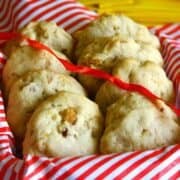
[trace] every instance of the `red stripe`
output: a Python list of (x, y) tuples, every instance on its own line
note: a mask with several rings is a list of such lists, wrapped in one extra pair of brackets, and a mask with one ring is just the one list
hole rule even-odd
[[(59, 17), (63, 14), (69, 11), (76, 10), (74, 9), (79, 10), (83, 10), (84, 8), (80, 6), (78, 7), (74, 6), (76, 7), (67, 7), (64, 9), (60, 11), (48, 18), (47, 17), (47, 21), (52, 21), (58, 17)], [(81, 12), (82, 16), (83, 15), (85, 14)], [(89, 14), (89, 19), (91, 17)], [(87, 13), (86, 16), (88, 16)]]
[(134, 163), (121, 173), (116, 176), (115, 179), (118, 179), (123, 178), (123, 177), (128, 175), (128, 173), (131, 173), (129, 172), (136, 170), (134, 169), (138, 170), (136, 168), (146, 161), (152, 158), (153, 158), (158, 155), (162, 153), (163, 152), (165, 148), (157, 150), (156, 150), (149, 154), (145, 156), (138, 160)]
[[(112, 165), (97, 177), (96, 176), (96, 180), (100, 180), (103, 179), (110, 174), (115, 170), (121, 167), (123, 164), (124, 163), (128, 162), (130, 160), (136, 156), (142, 153), (141, 151), (136, 151), (138, 152), (131, 153), (123, 158), (116, 162)], [(98, 168), (100, 168), (99, 166)], [(96, 168), (97, 170), (97, 167)]]
[[(38, 20), (43, 16), (49, 13), (50, 12), (52, 12), (60, 7), (62, 7), (64, 4), (64, 6), (68, 4), (70, 4), (74, 5), (74, 4), (73, 0), (72, 2), (68, 1), (66, 2), (56, 2), (59, 4), (56, 4), (53, 6), (44, 10), (43, 12), (43, 10), (36, 16), (31, 20), (35, 21)], [(47, 19), (49, 19), (48, 17), (46, 20), (49, 21)], [(55, 16), (55, 18), (57, 17), (59, 16)]]
[(143, 175), (144, 176), (151, 171), (156, 167), (160, 165), (163, 161), (167, 159), (174, 153), (179, 150), (179, 146), (176, 146), (174, 147), (169, 151), (165, 154), (163, 154), (161, 158), (158, 159), (145, 169), (139, 173), (139, 174), (134, 177), (134, 180), (137, 180), (142, 179)]
[(169, 164), (158, 173), (151, 178), (152, 180), (156, 180), (163, 176), (174, 167), (176, 166), (180, 166), (180, 157), (177, 158), (177, 159), (170, 163), (167, 163)]
[(11, 132), (10, 131), (9, 127), (0, 127), (0, 132), (5, 132), (3, 133), (7, 132)]
[(82, 174), (77, 178), (77, 180), (81, 180), (84, 179), (93, 172), (97, 169), (99, 168), (109, 161), (118, 156), (120, 156), (120, 154), (116, 154), (108, 156), (104, 159), (103, 159), (100, 161), (96, 163)]
[(17, 175), (15, 168), (17, 163), (14, 163), (14, 165), (12, 169), (12, 173), (10, 177), (10, 180), (16, 180), (14, 179), (18, 176)]
[(3, 0), (5, 1), (1, 1), (2, 3), (0, 6), (0, 12), (2, 12), (4, 8), (5, 2), (7, 1)]
[(23, 16), (19, 19), (18, 18), (17, 25), (18, 25), (23, 21), (29, 16), (33, 13), (38, 10), (44, 6), (49, 5), (47, 4), (51, 4), (51, 2), (53, 1), (49, 0), (47, 1), (46, 1), (43, 3), (32, 8)]
[(69, 163), (73, 162), (75, 160), (79, 159), (79, 157), (75, 157), (71, 158), (59, 164), (55, 164), (57, 165), (50, 171), (46, 174), (46, 178), (48, 179), (58, 171), (64, 166)]
[(155, 31), (155, 34), (158, 36), (160, 36), (160, 33), (164, 33), (162, 32), (164, 31), (170, 27), (171, 27), (172, 24), (167, 24), (163, 26)]
[(76, 25), (80, 23), (85, 20), (90, 20), (86, 17), (82, 17), (76, 20), (70, 24), (66, 26), (64, 26), (64, 29), (67, 31)]
[(5, 110), (4, 109), (0, 109), (0, 115), (1, 113), (4, 114), (5, 112)]
[(0, 63), (5, 64), (6, 63), (6, 59), (2, 57), (0, 57)]
[[(7, 5), (2, 8), (7, 10), (5, 12), (3, 15), (0, 19), (0, 21), (3, 21), (6, 17), (8, 6), (11, 2), (11, 0), (5, 0), (7, 1), (3, 0), (7, 3), (4, 5)], [(3, 11), (3, 10), (2, 9), (2, 11)], [(1, 11), (1, 13), (2, 13), (2, 12)]]
[(174, 46), (170, 46), (169, 43), (167, 46), (169, 47), (165, 48), (164, 58), (163, 56), (164, 60), (165, 58), (164, 67), (166, 67), (168, 63), (169, 63), (168, 58), (169, 57), (171, 53), (175, 48)]
[(0, 154), (0, 161), (1, 163), (4, 159), (9, 158), (7, 157), (12, 155), (8, 152), (7, 152), (3, 154)]
[(0, 139), (0, 143), (10, 143), (9, 140), (10, 139)]
[(82, 161), (77, 164), (71, 168), (69, 169), (60, 176), (58, 176), (58, 179), (65, 179), (70, 175), (71, 175), (76, 171), (82, 167), (82, 166), (91, 161), (97, 158), (97, 156), (91, 156), (93, 157), (89, 157), (89, 158)]
[(39, 159), (39, 157), (35, 156), (33, 156), (30, 160), (26, 160), (23, 162), (25, 162), (21, 167), (19, 171), (19, 179), (28, 179), (24, 177), (24, 172), (26, 168), (31, 168), (29, 167), (36, 163)]
[[(3, 121), (1, 122), (6, 121), (6, 117), (0, 117), (0, 122)], [(3, 114), (4, 114), (4, 113), (3, 112)]]
[(175, 64), (177, 64), (177, 61), (180, 60), (180, 58), (177, 56), (180, 54), (180, 50), (178, 51), (176, 51), (169, 56), (168, 59), (168, 64), (167, 62), (165, 69), (166, 67), (166, 71), (170, 71), (171, 69), (174, 65)]
[(171, 51), (168, 56), (167, 58), (167, 62), (166, 67), (169, 65), (172, 60), (173, 57), (180, 53), (180, 49), (175, 49), (175, 51)]
[[(171, 69), (172, 69), (175, 64), (177, 64), (178, 59), (180, 60), (179, 56), (178, 58), (177, 56), (179, 53), (180, 55), (180, 50), (178, 51), (176, 51), (169, 56), (168, 59), (169, 63), (167, 64), (165, 68), (166, 68), (167, 75)], [(175, 57), (176, 55), (176, 58), (173, 57)]]
[[(4, 25), (0, 26), (1, 29), (8, 28), (6, 27), (12, 24), (12, 19), (14, 18), (13, 15), (14, 9), (17, 5), (19, 2), (15, 1), (14, 2), (16, 3), (12, 4), (11, 9), (8, 8), (7, 15), (6, 13), (6, 18), (8, 18), (8, 20)], [(8, 15), (9, 12), (9, 18), (7, 17)]]
[[(180, 34), (176, 34), (178, 35), (174, 36), (174, 39), (179, 40), (180, 38)], [(178, 41), (178, 43), (179, 43), (179, 42)]]
[[(64, 18), (57, 22), (57, 25), (62, 25), (69, 20), (74, 17), (79, 16), (77, 15), (82, 15), (82, 13), (80, 12), (76, 12), (72, 14), (67, 16), (67, 17)], [(85, 17), (84, 18), (89, 20), (91, 18)], [(73, 9), (73, 8), (72, 7), (72, 9)]]
[[(180, 70), (180, 65), (177, 66), (173, 69), (174, 70), (170, 72), (169, 75), (169, 79), (171, 79), (175, 82), (176, 77), (178, 74), (179, 72), (180, 74), (180, 72), (177, 71)], [(177, 74), (177, 72), (178, 72), (178, 73)], [(175, 77), (175, 75), (176, 75), (176, 76)]]
[(174, 47), (170, 45), (172, 44), (169, 44), (166, 40), (166, 42), (161, 43), (161, 46), (162, 50), (161, 51), (164, 58), (168, 52), (169, 53), (171, 50), (169, 50), (173, 48)]
[(169, 179), (170, 180), (175, 180), (179, 178), (180, 178), (180, 169), (172, 175)]
[(3, 178), (4, 178), (5, 174), (9, 167), (11, 165), (17, 161), (17, 159), (15, 158), (11, 158), (11, 159), (7, 161), (1, 169), (0, 173), (0, 177)]
[[(26, 3), (24, 4), (20, 7), (19, 8), (14, 15), (14, 17), (17, 21), (17, 16), (18, 16), (20, 12), (24, 11), (26, 8), (27, 7), (37, 2), (36, 0), (31, 0), (33, 1), (23, 1)], [(14, 21), (13, 25), (16, 30), (18, 25), (17, 23), (18, 22)]]
[(41, 162), (41, 164), (37, 167), (36, 168), (32, 173), (25, 177), (28, 179), (34, 178), (32, 177), (37, 174), (51, 163), (50, 162), (49, 160), (43, 160), (45, 161)]
[(77, 31), (82, 30), (87, 27), (87, 25), (92, 21), (90, 21), (88, 22), (77, 29), (76, 29), (74, 33)]
[[(176, 26), (171, 30), (165, 33), (171, 36), (169, 37), (173, 36), (173, 33), (175, 33), (179, 31), (180, 31), (180, 26), (178, 25)], [(173, 37), (173, 39), (174, 39), (174, 38)]]

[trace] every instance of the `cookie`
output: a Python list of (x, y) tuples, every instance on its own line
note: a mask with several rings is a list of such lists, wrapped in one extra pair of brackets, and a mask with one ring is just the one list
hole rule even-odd
[(7, 120), (9, 123), (11, 128), (15, 135), (16, 135), (17, 139), (22, 140), (24, 136), (26, 128), (26, 125), (33, 112), (36, 108), (44, 99), (61, 91), (68, 91), (79, 94), (83, 96), (87, 95), (86, 94), (83, 88), (73, 77), (66, 75), (45, 70), (30, 72), (29, 72), (17, 80), (13, 85), (10, 92), (7, 110)]
[(108, 108), (106, 117), (105, 122), (105, 130), (103, 135), (101, 139), (101, 144), (100, 146), (101, 152), (105, 154), (110, 153), (115, 153), (132, 151), (141, 150), (146, 150), (172, 145), (180, 142), (180, 126), (176, 114), (166, 105), (162, 101), (158, 101), (156, 105), (152, 103), (144, 97), (139, 95), (135, 93), (125, 93), (118, 101), (113, 104)]
[[(134, 58), (143, 63), (144, 62), (148, 60), (153, 62), (161, 66), (163, 64), (163, 60), (161, 55), (158, 49), (152, 47), (152, 46), (141, 44), (136, 43), (132, 38), (116, 36), (112, 37), (100, 38), (93, 41), (85, 48), (78, 61), (78, 64), (88, 66), (92, 68), (104, 70), (105, 71), (111, 73), (112, 69), (118, 62), (123, 60), (127, 58)], [(88, 76), (84, 75), (80, 75), (80, 80), (82, 84), (86, 87), (87, 87), (87, 90), (91, 89), (92, 90), (94, 94), (98, 89), (101, 84), (96, 81), (97, 80), (92, 80), (93, 77)]]
[(21, 33), (34, 40), (36, 40), (46, 45), (54, 50), (58, 52), (63, 53), (69, 57), (71, 57), (72, 53), (73, 44), (73, 40), (70, 34), (65, 31), (61, 28), (57, 26), (55, 22), (37, 21), (36, 22), (32, 22), (27, 25), (18, 31)]
[[(173, 83), (169, 80), (164, 71), (161, 67), (156, 64), (152, 62), (148, 61), (141, 63), (137, 60), (133, 59), (126, 59), (126, 60), (119, 62), (113, 69), (113, 70), (112, 74), (115, 76), (128, 83), (132, 83), (141, 85), (145, 87), (151, 91), (153, 93), (165, 100), (171, 102), (173, 102), (175, 95), (173, 87)], [(97, 93), (96, 96), (96, 101), (99, 105), (102, 111), (105, 112), (107, 107), (113, 103), (121, 96), (125, 93), (125, 91), (117, 87), (109, 82), (105, 82), (100, 88)]]
[[(23, 47), (18, 47), (13, 51), (8, 59), (8, 60), (3, 69), (3, 75), (2, 75), (4, 87), (5, 96), (7, 97), (9, 93), (9, 91), (13, 83), (14, 82), (20, 77), (27, 72), (35, 70), (40, 70), (47, 69), (56, 72), (67, 74), (69, 73), (61, 63), (52, 55), (48, 52), (44, 50), (41, 50), (35, 49), (31, 47), (25, 46), (21, 46)], [(68, 60), (66, 56), (61, 53), (56, 52), (58, 56), (66, 60)]]
[(119, 34), (117, 35), (123, 36), (121, 37), (127, 36), (134, 39), (137, 43), (143, 44), (147, 44), (153, 47), (157, 48), (161, 47), (158, 38), (155, 36), (144, 26), (135, 22), (131, 19), (123, 15), (114, 15), (106, 14), (101, 16), (97, 19), (93, 21), (84, 29), (75, 33), (74, 36), (77, 42), (77, 44), (75, 52), (76, 56), (79, 57), (83, 51), (86, 46), (92, 41), (99, 38), (105, 37), (109, 37)]
[(46, 101), (39, 106), (33, 114), (27, 126), (27, 130), (23, 144), (23, 154), (26, 155), (28, 154), (35, 155), (53, 157), (61, 156), (59, 157), (71, 156), (86, 155), (98, 153), (99, 149), (99, 143), (100, 137), (102, 133), (103, 124), (103, 120), (101, 114), (97, 105), (85, 97), (75, 94), (68, 92), (61, 92), (57, 94), (57, 95), (47, 99)]

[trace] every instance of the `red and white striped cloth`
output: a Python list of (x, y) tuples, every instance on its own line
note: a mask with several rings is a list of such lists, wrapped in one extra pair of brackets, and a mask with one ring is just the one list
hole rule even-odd
[[(49, 159), (44, 157), (28, 156), (23, 158), (23, 160), (16, 158), (13, 154), (13, 149), (14, 139), (5, 118), (4, 105), (1, 92), (0, 94), (0, 179), (6, 180), (35, 179), (61, 179), (82, 180), (86, 179), (91, 180), (95, 179), (99, 180), (106, 179), (123, 179), (127, 180), (152, 179), (180, 179), (180, 144), (155, 150), (133, 152), (120, 154), (102, 155), (101, 156), (97, 155), (78, 157), (57, 158)], [(89, 22), (97, 17), (95, 13), (88, 10), (80, 4), (72, 0), (45, 0), (41, 1), (35, 0), (0, 0), (0, 31), (14, 31), (18, 28), (33, 20), (42, 20), (55, 21), (60, 26), (64, 28), (71, 33), (86, 26)], [(162, 27), (150, 29), (160, 38), (162, 49), (162, 54), (165, 60), (164, 67), (170, 79), (172, 79), (175, 85), (177, 97), (176, 100), (178, 106), (180, 107), (180, 79), (180, 24), (169, 24)], [(0, 52), (0, 70), (2, 70), (5, 60), (2, 54)]]

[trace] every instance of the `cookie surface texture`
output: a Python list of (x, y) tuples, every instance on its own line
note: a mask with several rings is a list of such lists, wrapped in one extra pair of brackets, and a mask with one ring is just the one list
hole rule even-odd
[(89, 100), (85, 97), (75, 94), (67, 92), (62, 92), (57, 95), (48, 99), (42, 104), (38, 108), (33, 115), (30, 120), (27, 126), (27, 130), (24, 142), (23, 143), (23, 154), (28, 154), (52, 157), (61, 156), (59, 157), (69, 156), (82, 155), (86, 155), (98, 153), (99, 145), (99, 140), (102, 132), (103, 120), (101, 114), (97, 105), (93, 102)]

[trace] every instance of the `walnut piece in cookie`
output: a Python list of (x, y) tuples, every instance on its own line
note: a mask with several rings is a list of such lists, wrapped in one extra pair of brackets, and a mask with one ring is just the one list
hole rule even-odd
[(23, 144), (23, 155), (27, 154), (45, 156), (52, 157), (61, 156), (59, 157), (71, 156), (86, 155), (95, 154), (99, 152), (99, 144), (104, 124), (103, 119), (97, 104), (83, 96), (76, 94), (64, 91), (57, 94), (49, 98), (38, 106), (27, 125), (27, 130)]

